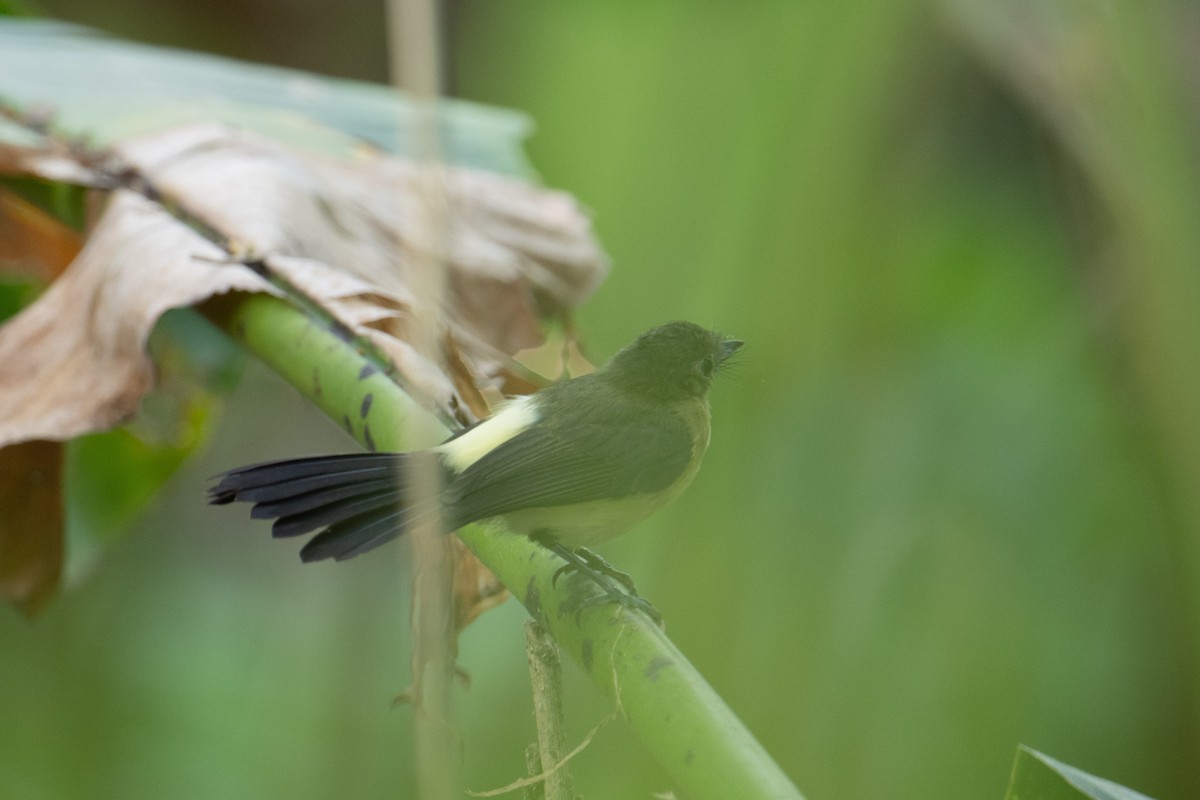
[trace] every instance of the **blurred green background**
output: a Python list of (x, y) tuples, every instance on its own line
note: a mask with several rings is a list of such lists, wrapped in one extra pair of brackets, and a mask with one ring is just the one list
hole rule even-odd
[[(1186, 2), (1030, 0), (664, 3), (463, 0), (446, 7), (447, 69), (454, 95), (527, 111), (539, 126), (527, 149), (546, 184), (574, 192), (591, 210), (615, 269), (578, 320), (597, 360), (652, 324), (685, 317), (746, 339), (741, 365), (714, 388), (714, 443), (695, 485), (675, 506), (603, 549), (662, 611), (670, 634), (810, 798), (1001, 797), (1017, 742), (1160, 798), (1200, 797), (1200, 195), (1197, 152), (1200, 10)], [(0, 613), (0, 797), (351, 798), (411, 796), (411, 710), (389, 704), (409, 681), (403, 547), (342, 565), (307, 567), (243, 514), (203, 505), (207, 476), (246, 461), (352, 446), (280, 381), (251, 363), (207, 454), (181, 469), (147, 515), (83, 582), (34, 623)], [(47, 12), (133, 38), (378, 81), (387, 75), (382, 7), (366, 3), (41, 0)], [(459, 697), (467, 786), (487, 790), (517, 778), (533, 731), (519, 607), (511, 601), (466, 631), (460, 657), (473, 682)], [(572, 764), (586, 797), (639, 798), (670, 787), (627, 730), (610, 723)], [(567, 721), (577, 742), (608, 712), (597, 693), (568, 665)]]

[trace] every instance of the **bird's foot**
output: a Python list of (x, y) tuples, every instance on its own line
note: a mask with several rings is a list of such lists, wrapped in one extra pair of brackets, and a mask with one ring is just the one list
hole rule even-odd
[(571, 549), (557, 543), (549, 543), (548, 547), (567, 562), (557, 569), (552, 579), (553, 586), (564, 573), (579, 573), (585, 575), (600, 588), (601, 593), (581, 598), (575, 604), (575, 614), (577, 622), (583, 611), (592, 607), (611, 602), (634, 611), (641, 611), (651, 618), (660, 628), (663, 624), (662, 616), (652, 604), (638, 595), (632, 579), (627, 573), (618, 570), (601, 557), (585, 548)]
[(573, 553), (583, 565), (570, 559), (555, 572), (551, 583), (556, 584), (561, 573), (573, 571), (585, 572), (593, 577), (600, 575), (620, 583), (628, 594), (638, 598), (638, 594), (632, 577), (627, 573), (619, 570), (598, 554), (584, 547), (575, 548)]

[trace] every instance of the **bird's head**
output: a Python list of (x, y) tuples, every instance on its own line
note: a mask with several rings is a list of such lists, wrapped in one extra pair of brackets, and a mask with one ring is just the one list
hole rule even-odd
[(661, 401), (676, 401), (704, 397), (715, 375), (730, 356), (743, 345), (742, 341), (728, 338), (690, 322), (671, 322), (647, 331), (615, 355), (602, 371), (607, 379), (630, 392)]

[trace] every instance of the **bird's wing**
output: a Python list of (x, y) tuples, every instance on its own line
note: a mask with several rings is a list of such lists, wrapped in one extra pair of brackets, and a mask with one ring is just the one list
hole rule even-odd
[(693, 439), (685, 422), (674, 414), (662, 410), (619, 419), (594, 419), (562, 429), (537, 424), (495, 448), (454, 478), (446, 488), (447, 509), (454, 529), (473, 521), (529, 508), (565, 505), (651, 493), (666, 489), (684, 473), (693, 455)]

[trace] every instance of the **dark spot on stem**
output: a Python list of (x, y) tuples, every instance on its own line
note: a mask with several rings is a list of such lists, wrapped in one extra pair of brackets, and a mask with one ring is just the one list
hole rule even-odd
[(343, 424), (348, 433), (353, 436), (354, 431), (352, 423), (348, 415), (344, 414), (343, 417)]
[(377, 448), (371, 436), (369, 428), (369, 424), (364, 424), (362, 438), (363, 436), (363, 441), (366, 448), (369, 452), (376, 452)]
[(373, 401), (373, 393), (368, 393), (363, 397), (359, 415), (363, 418), (366, 418), (368, 414)]
[(318, 367), (313, 367), (312, 382), (313, 397), (318, 400), (322, 398), (323, 394), (323, 389), (320, 378), (320, 373)]
[(542, 610), (540, 600), (540, 590), (536, 582), (535, 577), (531, 576), (527, 585), (525, 593), (524, 604), (531, 615), (536, 619), (542, 618)]
[(378, 371), (374, 364), (366, 363), (361, 369), (358, 375), (358, 380), (363, 380), (369, 377)]
[(645, 667), (644, 672), (645, 677), (652, 682), (657, 680), (658, 673), (664, 668), (674, 665), (671, 659), (663, 657), (659, 657), (654, 659)]

